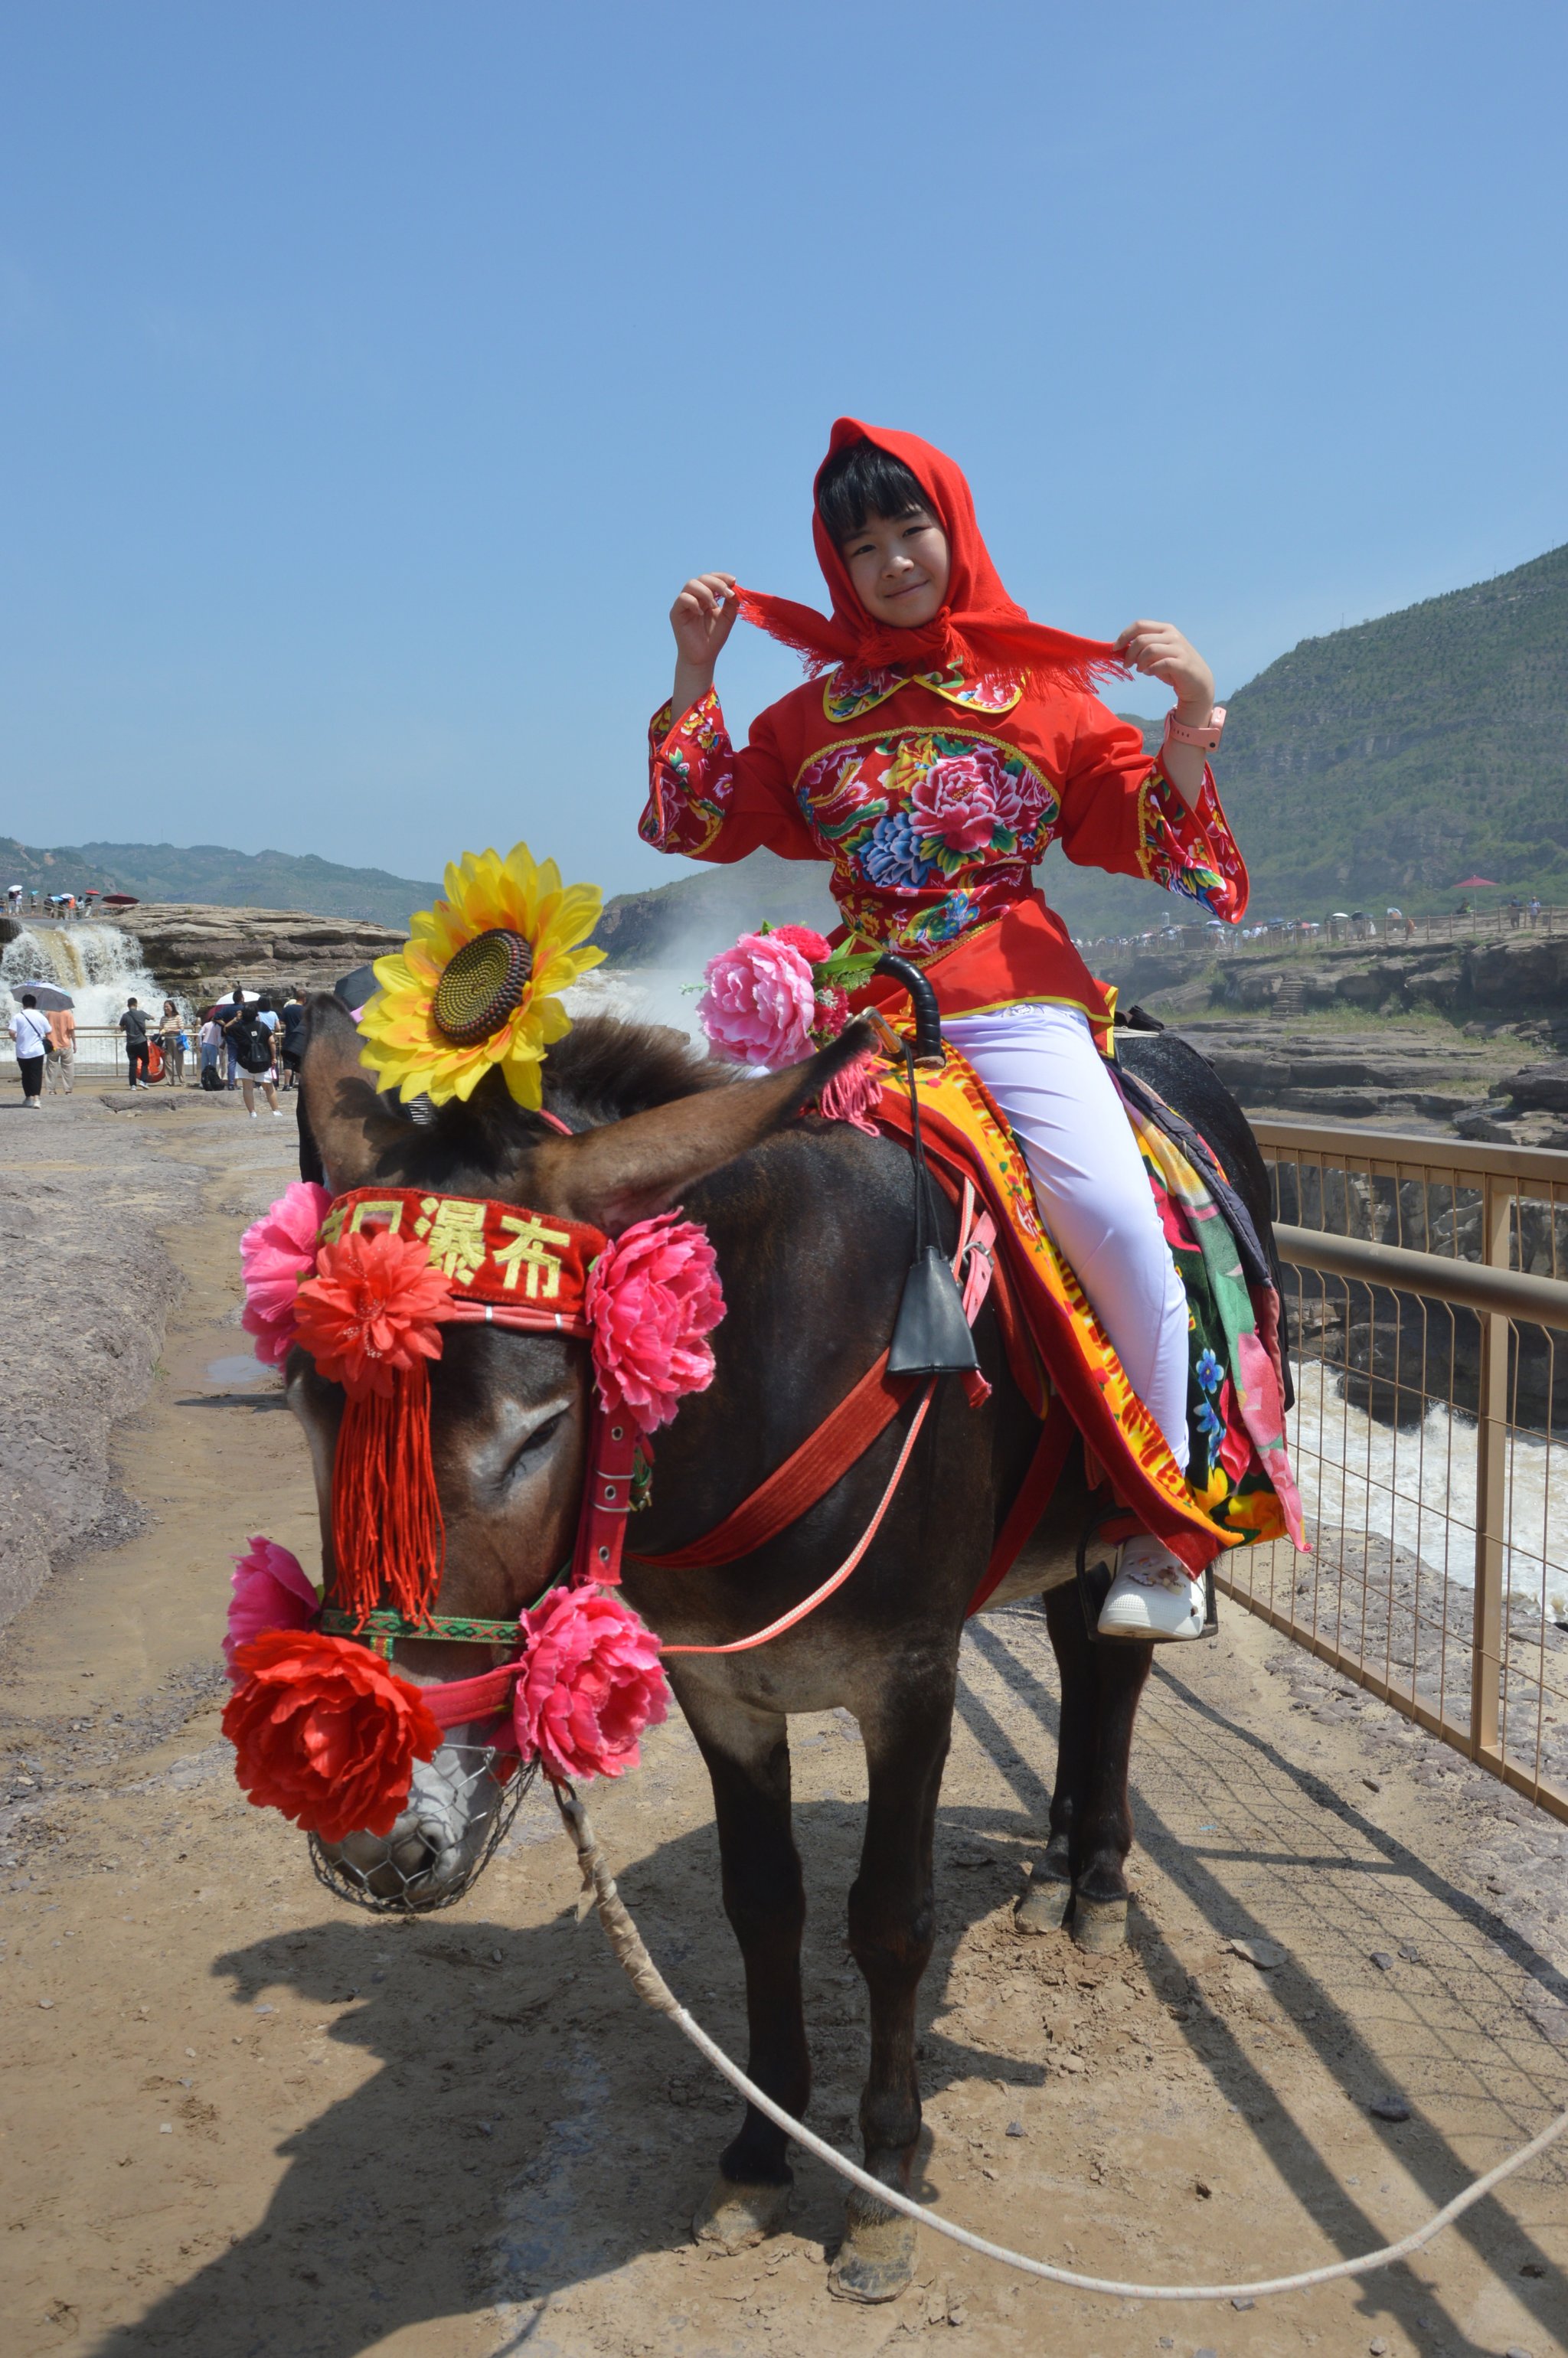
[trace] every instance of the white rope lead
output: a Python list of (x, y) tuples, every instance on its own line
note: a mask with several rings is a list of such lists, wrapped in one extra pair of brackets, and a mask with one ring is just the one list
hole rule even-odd
[(1549, 2148), (1568, 2128), (1568, 2110), (1561, 2114), (1532, 2140), (1473, 2182), (1427, 2221), (1400, 2240), (1362, 2255), (1283, 2277), (1251, 2282), (1208, 2285), (1149, 2285), (1087, 2276), (1010, 2250), (946, 2220), (850, 2161), (785, 2111), (736, 2065), (677, 2001), (653, 1963), (603, 1860), (585, 1809), (570, 1787), (551, 1786), (577, 1849), (584, 1887), (584, 1907), (595, 1906), (611, 1945), (640, 1996), (674, 2022), (690, 2042), (747, 2100), (806, 2150), (862, 2191), (933, 2232), (1001, 2265), (1078, 2291), (1125, 2299), (1184, 2301), (1258, 2299), (1357, 2277), (1397, 2263), (1419, 2250), (1509, 2178)]

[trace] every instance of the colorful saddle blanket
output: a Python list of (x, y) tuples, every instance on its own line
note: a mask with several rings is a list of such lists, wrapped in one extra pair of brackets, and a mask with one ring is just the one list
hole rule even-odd
[[(1154, 1421), (1135, 1392), (1076, 1277), (1041, 1222), (1024, 1155), (973, 1069), (950, 1047), (943, 1068), (915, 1068), (922, 1129), (929, 1160), (950, 1183), (969, 1177), (996, 1220), (1003, 1284), (999, 1308), (1013, 1375), (1044, 1418), (1069, 1415), (1119, 1500), (1195, 1572), (1224, 1549), (1283, 1536), (1304, 1547), (1301, 1507), (1286, 1450), (1278, 1300), (1251, 1225), (1209, 1149), (1147, 1085), (1117, 1076), (1189, 1305), (1189, 1471), (1184, 1474)], [(886, 1077), (877, 1121), (906, 1143), (911, 1132), (907, 1080), (896, 1073)]]

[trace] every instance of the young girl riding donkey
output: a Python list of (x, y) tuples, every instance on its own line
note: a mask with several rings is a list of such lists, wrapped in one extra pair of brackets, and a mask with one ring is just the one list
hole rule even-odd
[[(1245, 912), (1248, 881), (1206, 764), (1224, 724), (1208, 665), (1171, 624), (1141, 620), (1108, 645), (1035, 624), (1006, 593), (978, 530), (968, 481), (949, 459), (916, 437), (842, 418), (815, 482), (814, 539), (831, 597), (831, 619), (784, 600), (754, 595), (721, 571), (688, 580), (671, 611), (678, 653), (672, 701), (652, 723), (650, 795), (640, 832), (656, 849), (723, 863), (764, 847), (788, 859), (824, 860), (849, 937), (921, 964), (937, 997), (946, 1037), (974, 1068), (1024, 1151), (1042, 1217), (1179, 1466), (1188, 1465), (1188, 1308), (1132, 1131), (1107, 1065), (1114, 994), (1092, 977), (1031, 874), (1054, 840), (1075, 863), (1157, 881), (1232, 922)], [(1101, 1635), (1144, 1640), (1195, 1638), (1203, 1629), (1202, 1583), (1151, 1533), (1127, 1540), (1099, 1623)], [(740, 614), (797, 650), (818, 674), (757, 718), (745, 748), (733, 748), (713, 686), (716, 660)], [(1130, 668), (1163, 681), (1177, 696), (1157, 758), (1094, 694), (1094, 679)]]

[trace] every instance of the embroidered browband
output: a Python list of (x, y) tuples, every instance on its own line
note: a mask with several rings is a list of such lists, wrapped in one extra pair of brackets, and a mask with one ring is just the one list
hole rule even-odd
[(441, 1322), (470, 1320), (545, 1328), (580, 1337), (589, 1333), (584, 1303), (589, 1268), (610, 1241), (605, 1232), (592, 1226), (492, 1199), (478, 1199), (411, 1189), (357, 1189), (336, 1199), (321, 1225), (320, 1245), (332, 1246), (364, 1229), (379, 1228), (425, 1245), (430, 1265), (445, 1274), (450, 1288), (450, 1304), (438, 1314)]

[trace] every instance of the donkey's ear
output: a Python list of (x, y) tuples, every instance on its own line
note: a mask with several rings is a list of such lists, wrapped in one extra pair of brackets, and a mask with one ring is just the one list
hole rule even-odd
[(389, 1111), (380, 1099), (372, 1076), (360, 1061), (361, 1036), (351, 1015), (334, 993), (317, 993), (308, 1001), (308, 1036), (301, 1063), (299, 1086), (305, 1123), (315, 1143), (329, 1190), (336, 1195), (375, 1180), (386, 1153), (405, 1140), (415, 1125)]
[(550, 1139), (531, 1152), (516, 1175), (519, 1197), (615, 1234), (676, 1204), (690, 1185), (751, 1149), (784, 1124), (874, 1041), (869, 1026), (856, 1022), (831, 1044), (806, 1061), (776, 1075), (703, 1091), (568, 1139)]

